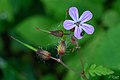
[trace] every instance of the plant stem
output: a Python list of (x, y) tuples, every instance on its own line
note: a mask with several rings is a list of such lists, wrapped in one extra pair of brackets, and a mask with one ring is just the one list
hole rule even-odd
[[(84, 65), (81, 55), (80, 58), (80, 62), (82, 69), (81, 75), (83, 79), (88, 80), (88, 79), (85, 74), (84, 71)], [(77, 48), (77, 51), (79, 55), (80, 48)], [(77, 47), (79, 47), (78, 43), (77, 42)]]
[(78, 75), (82, 77), (84, 80), (88, 80), (85, 74), (84, 73), (84, 68), (82, 60), (80, 60), (81, 62), (82, 67), (83, 65), (82, 72), (81, 73), (77, 72), (73, 69), (69, 67), (64, 63), (63, 63), (61, 59), (57, 59), (57, 58), (51, 56), (50, 58), (60, 63), (66, 68)]
[(48, 33), (49, 33), (51, 32), (40, 28), (38, 29), (42, 31)]
[(78, 75), (80, 75), (80, 73), (75, 71), (75, 70), (69, 67), (64, 63), (63, 63), (61, 59), (57, 59), (57, 58), (52, 57), (50, 58), (60, 63), (66, 68)]

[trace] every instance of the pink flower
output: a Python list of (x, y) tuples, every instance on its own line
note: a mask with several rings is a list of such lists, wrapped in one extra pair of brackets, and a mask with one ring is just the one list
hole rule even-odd
[(89, 11), (87, 11), (83, 12), (83, 13), (80, 17), (79, 19), (78, 9), (75, 7), (71, 7), (69, 10), (69, 14), (73, 20), (65, 20), (63, 24), (63, 25), (66, 30), (71, 30), (69, 29), (75, 28), (74, 32), (74, 36), (78, 39), (81, 39), (82, 37), (81, 33), (83, 32), (81, 31), (84, 31), (88, 34), (92, 34), (94, 31), (94, 27), (91, 25), (85, 23), (83, 22), (89, 21), (92, 17), (93, 16), (91, 12)]

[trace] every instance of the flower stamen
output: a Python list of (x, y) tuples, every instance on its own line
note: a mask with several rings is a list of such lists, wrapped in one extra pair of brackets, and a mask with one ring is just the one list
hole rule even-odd
[(75, 25), (79, 27), (80, 23), (81, 22), (78, 22), (74, 23)]

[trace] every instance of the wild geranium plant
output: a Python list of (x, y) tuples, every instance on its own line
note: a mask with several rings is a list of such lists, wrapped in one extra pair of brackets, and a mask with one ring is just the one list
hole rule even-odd
[(93, 34), (94, 30), (94, 27), (91, 25), (85, 23), (85, 22), (90, 20), (93, 16), (93, 14), (88, 10), (84, 12), (83, 13), (80, 17), (79, 19), (78, 9), (76, 7), (72, 7), (70, 8), (69, 9), (69, 13), (70, 17), (74, 20), (66, 20), (63, 22), (63, 26), (66, 30), (70, 30), (70, 33), (65, 33), (64, 31), (60, 30), (56, 30), (50, 31), (44, 30), (40, 28), (38, 28), (36, 29), (47, 33), (51, 35), (55, 35), (53, 36), (61, 38), (61, 41), (58, 42), (60, 42), (58, 46), (57, 47), (57, 53), (59, 56), (59, 58), (58, 58), (51, 56), (51, 53), (45, 50), (41, 49), (37, 49), (17, 39), (11, 36), (11, 38), (15, 40), (23, 45), (36, 52), (37, 55), (41, 58), (45, 60), (47, 60), (51, 59), (56, 61), (60, 63), (66, 68), (74, 72), (78, 75), (84, 80), (86, 80), (90, 79), (90, 76), (95, 77), (93, 76), (109, 75), (114, 73), (113, 71), (104, 67), (100, 65), (101, 66), (96, 66), (98, 65), (94, 64), (90, 66), (89, 67), (86, 63), (85, 66), (82, 61), (82, 59), (80, 59), (81, 61), (82, 70), (80, 72), (76, 72), (77, 71), (72, 68), (71, 68), (62, 61), (62, 57), (66, 52), (66, 41), (65, 37), (68, 36), (66, 37), (71, 37), (71, 44), (75, 44), (75, 47), (77, 50), (79, 54), (79, 49), (80, 49), (79, 45), (78, 40), (82, 39), (85, 32), (88, 34)]

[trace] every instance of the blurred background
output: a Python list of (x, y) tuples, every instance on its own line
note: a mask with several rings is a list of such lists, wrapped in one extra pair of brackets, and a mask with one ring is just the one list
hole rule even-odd
[[(68, 66), (73, 68), (77, 70), (77, 71), (81, 71), (80, 58), (81, 55), (82, 60), (83, 58), (84, 63), (102, 65), (116, 72), (112, 75), (112, 77), (107, 76), (95, 77), (91, 78), (91, 80), (120, 80), (120, 78), (115, 78), (119, 76), (120, 76), (120, 0), (0, 0), (0, 80), (80, 80), (80, 76), (77, 75), (67, 69), (60, 64), (52, 60), (45, 61), (40, 59), (36, 56), (34, 52), (27, 48), (10, 38), (10, 34), (11, 35), (20, 40), (37, 48), (42, 48), (51, 52), (51, 55), (56, 57), (57, 56), (56, 47), (59, 43), (60, 39), (46, 33), (36, 30), (36, 28), (40, 28), (48, 30), (60, 30), (58, 29), (64, 30), (63, 25), (63, 21), (65, 20), (66, 14), (66, 10), (73, 6), (77, 7), (80, 15), (86, 10), (90, 10), (93, 14), (94, 15), (93, 17), (88, 23), (94, 26), (95, 30), (94, 34), (92, 35), (87, 35), (85, 34), (83, 39), (79, 40), (79, 44), (81, 48), (79, 54), (78, 52), (77, 54), (75, 50), (73, 53), (68, 49), (64, 57), (63, 55), (63, 60)], [(70, 43), (69, 38), (67, 42), (67, 47), (69, 48), (73, 48)], [(68, 19), (70, 19), (69, 15), (68, 14)], [(80, 55), (79, 57), (78, 54)]]

